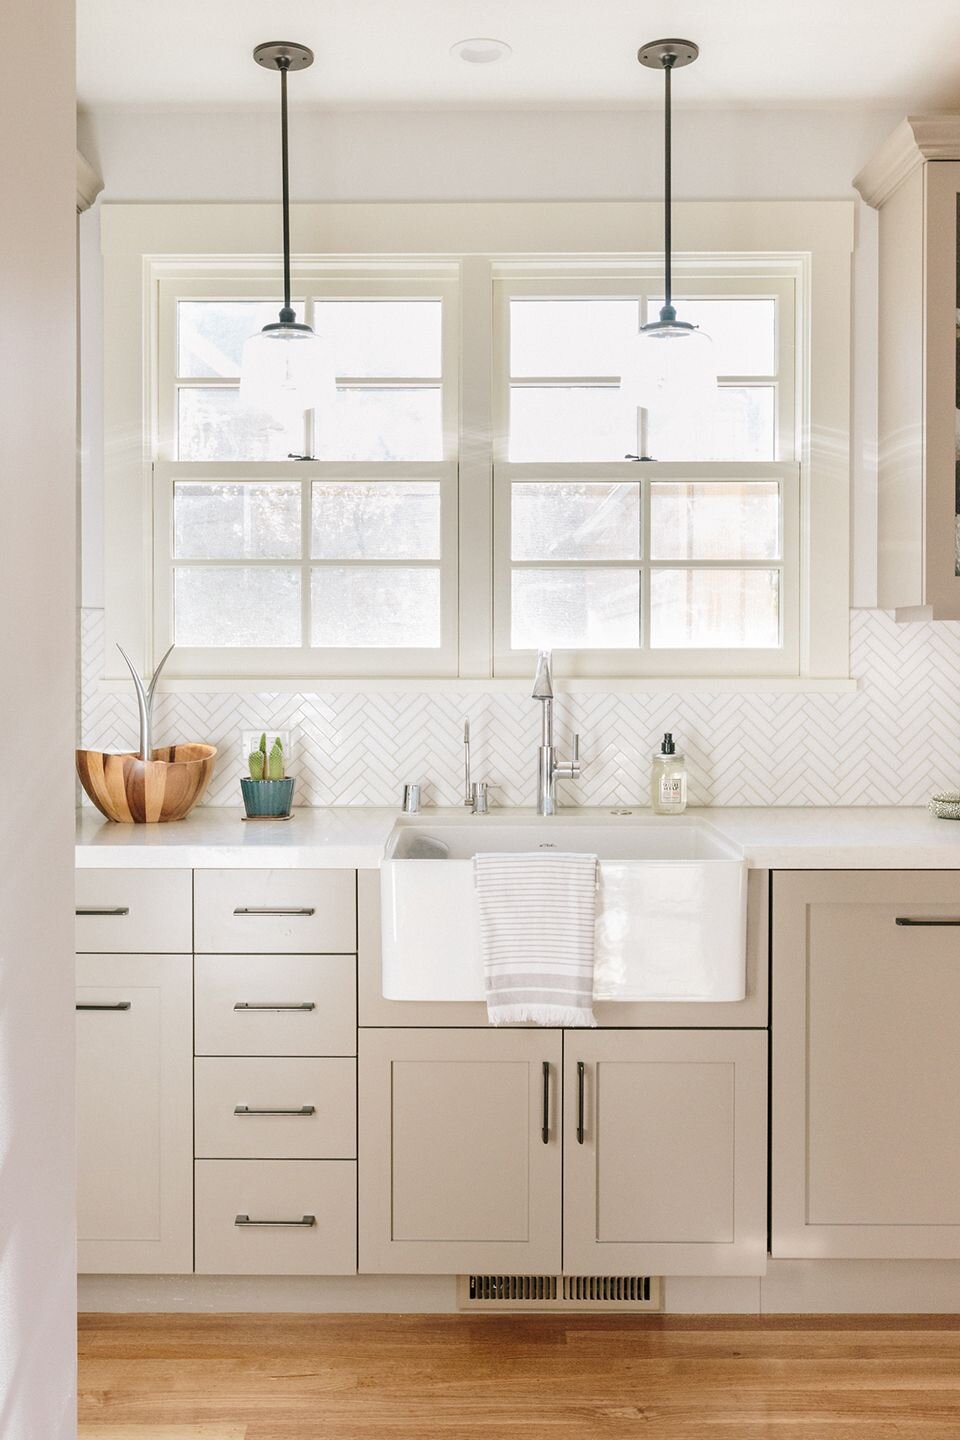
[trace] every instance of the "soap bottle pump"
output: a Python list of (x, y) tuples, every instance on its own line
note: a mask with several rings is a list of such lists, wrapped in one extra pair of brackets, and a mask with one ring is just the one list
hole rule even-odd
[(687, 773), (683, 753), (676, 750), (671, 732), (665, 732), (659, 751), (653, 755), (651, 782), (651, 803), (654, 813), (665, 815), (683, 813), (687, 803)]

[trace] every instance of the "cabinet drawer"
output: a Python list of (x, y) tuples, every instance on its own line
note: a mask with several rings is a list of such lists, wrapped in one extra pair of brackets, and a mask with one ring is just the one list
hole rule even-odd
[(202, 870), (195, 872), (196, 951), (206, 953), (323, 953), (356, 951), (356, 882), (353, 870), (277, 870)]
[(195, 1166), (196, 1243), (196, 1272), (202, 1274), (356, 1274), (356, 1163), (351, 1161), (272, 1161), (200, 1160)]
[(356, 1068), (354, 1059), (254, 1058), (202, 1058), (195, 1061), (195, 1153), (199, 1158), (272, 1159), (348, 1159), (356, 1156)]
[(76, 950), (89, 953), (190, 953), (193, 947), (192, 930), (192, 887), (190, 870), (80, 869), (76, 872)]
[(354, 955), (201, 955), (195, 962), (195, 1046), (197, 1055), (343, 1056), (356, 1054), (356, 961)]

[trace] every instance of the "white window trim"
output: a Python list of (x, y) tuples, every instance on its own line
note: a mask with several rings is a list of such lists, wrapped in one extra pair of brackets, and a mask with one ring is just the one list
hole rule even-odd
[[(801, 607), (799, 674), (795, 679), (728, 674), (714, 678), (692, 674), (693, 655), (685, 655), (684, 675), (572, 682), (579, 688), (703, 688), (702, 681), (714, 688), (846, 688), (848, 673), (850, 456), (850, 278), (854, 212), (851, 202), (689, 202), (676, 205), (674, 228), (678, 261), (704, 253), (794, 266), (802, 277), (801, 345), (805, 368), (804, 409), (796, 424), (806, 477), (799, 524)], [(224, 256), (243, 275), (257, 265), (265, 277), (276, 278), (276, 207), (264, 205), (107, 205), (101, 218), (105, 273), (105, 574), (106, 677), (123, 678), (115, 640), (151, 664), (156, 645), (144, 576), (154, 563), (149, 416), (158, 280), (176, 268), (222, 268)], [(656, 203), (521, 203), (295, 206), (295, 234), (323, 238), (328, 253), (299, 256), (298, 264), (388, 270), (397, 263), (459, 267), (461, 312), (476, 337), (485, 316), (490, 335), (488, 352), (480, 342), (464, 357), (460, 380), (461, 427), (469, 438), (472, 418), (492, 408), (492, 273), (526, 265), (567, 264), (578, 255), (600, 256), (613, 268), (659, 255), (661, 210)], [(515, 688), (516, 681), (491, 679), (492, 553), (492, 456), (468, 442), (460, 458), (460, 673), (445, 680), (406, 670), (404, 680), (452, 685), (477, 679), (487, 688)], [(217, 688), (302, 689), (304, 677), (224, 673)], [(380, 682), (341, 675), (344, 685), (375, 689)], [(487, 628), (486, 642), (478, 644), (478, 618)], [(196, 677), (183, 676), (185, 688), (196, 687)]]

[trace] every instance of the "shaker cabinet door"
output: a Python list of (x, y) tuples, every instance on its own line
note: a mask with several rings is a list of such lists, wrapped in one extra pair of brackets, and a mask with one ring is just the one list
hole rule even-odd
[(359, 1032), (360, 1271), (385, 1273), (558, 1272), (561, 1258), (561, 1033), (555, 1030), (486, 1030), (383, 1029)]
[(184, 1273), (193, 1270), (193, 1196), (191, 956), (187, 955), (81, 955), (77, 963), (78, 1260), (81, 1273)]
[(745, 1275), (765, 1273), (766, 1261), (766, 1034), (758, 1031), (587, 1031), (565, 1031), (564, 1272), (568, 1274)]
[(950, 872), (837, 872), (778, 873), (774, 885), (774, 999), (772, 1253), (777, 1258), (960, 1259), (960, 876)]

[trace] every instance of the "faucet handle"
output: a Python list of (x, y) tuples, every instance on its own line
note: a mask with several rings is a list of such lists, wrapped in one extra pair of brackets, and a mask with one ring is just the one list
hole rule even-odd
[(578, 767), (580, 763), (580, 736), (579, 732), (575, 732), (573, 738), (573, 764)]

